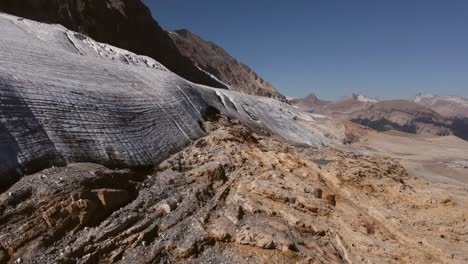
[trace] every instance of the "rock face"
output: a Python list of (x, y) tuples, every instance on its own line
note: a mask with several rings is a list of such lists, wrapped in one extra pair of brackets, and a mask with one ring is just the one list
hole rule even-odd
[[(445, 189), (408, 176), (403, 168), (394, 160), (342, 153), (333, 149), (297, 148), (280, 142), (267, 135), (253, 132), (238, 121), (220, 116), (202, 124), (207, 134), (155, 167), (153, 171), (110, 170), (95, 164), (72, 164), (62, 168), (51, 168), (23, 178), (0, 196), (0, 262), (13, 262), (19, 258), (26, 263), (307, 263), (463, 263), (468, 261), (466, 233), (467, 199), (466, 191), (459, 188)], [(317, 165), (317, 159), (328, 160), (327, 164)]]
[(158, 61), (175, 73), (190, 81), (214, 87), (226, 88), (224, 84), (214, 79), (194, 66), (190, 60), (181, 55), (171, 39), (152, 17), (148, 8), (139, 0), (11, 0), (1, 0), (0, 5), (0, 11), (18, 16), (49, 23), (57, 23), (63, 25), (69, 29), (85, 34), (100, 42), (108, 43), (114, 46), (131, 51), (135, 53), (148, 56)]
[(286, 98), (275, 89), (271, 84), (264, 80), (255, 72), (246, 65), (239, 62), (220, 47), (201, 38), (188, 30), (183, 29), (172, 32), (169, 32), (169, 36), (173, 39), (175, 44), (183, 55), (191, 60), (195, 65), (216, 78), (218, 80), (228, 85), (232, 90), (252, 95), (256, 95), (274, 98), (287, 103)]
[(230, 91), (193, 84), (181, 78), (150, 57), (142, 56), (96, 41), (58, 25), (44, 24), (0, 13), (0, 56), (3, 60), (0, 64), (0, 186), (4, 187), (13, 182), (18, 175), (27, 174), (47, 167), (74, 162), (93, 162), (114, 167), (127, 167), (150, 166), (161, 161), (207, 133), (199, 124), (216, 112), (237, 119), (253, 128), (295, 145), (320, 146), (345, 139), (344, 130), (338, 126), (332, 131), (321, 123), (331, 120), (312, 117), (274, 99), (245, 95)]
[(312, 93), (303, 98), (299, 99), (296, 98), (289, 100), (291, 104), (305, 112), (316, 113), (320, 112), (320, 110), (317, 110), (330, 102), (319, 99), (316, 95)]
[(468, 141), (468, 117), (454, 117), (456, 118), (452, 118), (452, 130), (455, 136), (456, 135), (458, 137)]
[(441, 136), (454, 134), (464, 139), (467, 139), (466, 130), (466, 121), (462, 119), (449, 118), (440, 114), (436, 111), (424, 105), (411, 100), (387, 100), (379, 101), (368, 98), (360, 94), (350, 96), (334, 101), (324, 101), (319, 99), (314, 96), (309, 96), (303, 99), (298, 99), (291, 101), (294, 106), (304, 111), (331, 116), (355, 122), (372, 128), (379, 131), (395, 130), (409, 133), (428, 134)]
[(461, 96), (437, 96), (425, 94), (420, 94), (410, 99), (418, 104), (429, 108), (443, 116), (451, 120), (452, 124), (452, 130), (455, 135), (463, 139), (468, 140), (468, 99)]

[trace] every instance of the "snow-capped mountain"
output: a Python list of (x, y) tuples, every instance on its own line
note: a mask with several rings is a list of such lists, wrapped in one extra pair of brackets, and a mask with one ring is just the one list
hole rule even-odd
[(432, 109), (433, 110), (446, 117), (453, 118), (468, 118), (468, 99), (461, 96), (439, 96), (428, 94), (419, 94), (414, 97), (409, 99), (419, 104)]
[(431, 94), (424, 93), (420, 93), (415, 96), (409, 99), (412, 100), (417, 103), (418, 103), (424, 100), (429, 99), (436, 97), (435, 95)]
[(375, 103), (379, 101), (375, 99), (372, 99), (368, 97), (361, 93), (357, 93), (359, 94), (354, 94), (352, 95), (353, 99), (359, 101), (359, 102), (368, 103)]

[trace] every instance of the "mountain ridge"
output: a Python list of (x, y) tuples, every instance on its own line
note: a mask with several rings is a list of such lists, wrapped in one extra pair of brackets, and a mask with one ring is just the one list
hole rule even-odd
[(248, 66), (240, 62), (228, 53), (221, 47), (210, 41), (205, 40), (194, 33), (186, 29), (180, 29), (173, 31), (169, 31), (169, 35), (173, 40), (175, 44), (183, 55), (191, 60), (196, 66), (213, 75), (215, 79), (228, 85), (232, 90), (252, 95), (256, 95), (274, 98), (287, 103), (287, 99), (273, 87), (270, 83), (266, 81)]

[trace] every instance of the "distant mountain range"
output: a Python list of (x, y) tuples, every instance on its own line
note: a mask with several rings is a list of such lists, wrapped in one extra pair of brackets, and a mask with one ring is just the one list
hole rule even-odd
[(304, 111), (309, 112), (332, 116), (337, 118), (346, 119), (370, 127), (379, 131), (396, 130), (409, 133), (443, 135), (455, 135), (463, 139), (468, 140), (468, 100), (461, 96), (439, 96), (424, 94), (420, 94), (407, 100), (378, 100), (369, 98), (362, 94), (355, 94), (333, 101), (329, 101), (321, 100), (312, 94), (302, 99), (295, 99), (290, 101), (293, 105)]
[(173, 72), (192, 82), (218, 88), (229, 89), (252, 95), (271, 97), (287, 102), (286, 98), (248, 67), (240, 63), (221, 48), (205, 40), (186, 30), (175, 31), (171, 34), (163, 30), (153, 18), (150, 11), (141, 0), (115, 0), (109, 1), (99, 0), (3, 0), (0, 3), (0, 11), (38, 21), (61, 24), (69, 29), (82, 33), (89, 36), (97, 41), (107, 43), (133, 52), (140, 55), (146, 55), (156, 60)]

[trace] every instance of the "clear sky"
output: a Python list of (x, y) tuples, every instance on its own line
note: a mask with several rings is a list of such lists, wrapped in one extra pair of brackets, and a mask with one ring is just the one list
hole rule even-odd
[(421, 92), (443, 95), (454, 94), (468, 96), (468, 0), (291, 0), (287, 1), (273, 0), (238, 0), (234, 1), (214, 0), (144, 0), (161, 26), (168, 30), (185, 28), (221, 46), (229, 53), (255, 70), (285, 95), (300, 97), (312, 92), (322, 98), (331, 99), (355, 92), (363, 92), (370, 96), (384, 99), (409, 97)]

